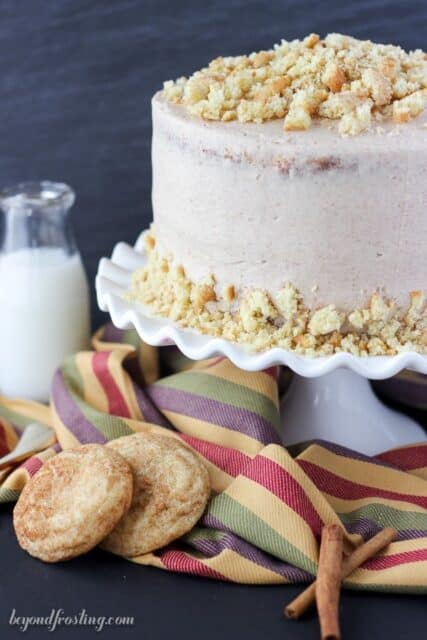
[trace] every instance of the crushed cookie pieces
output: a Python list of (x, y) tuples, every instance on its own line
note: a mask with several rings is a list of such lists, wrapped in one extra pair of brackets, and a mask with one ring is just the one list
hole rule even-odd
[(184, 105), (190, 113), (206, 120), (253, 122), (259, 123), (282, 117), (284, 131), (296, 131), (308, 129), (316, 117), (339, 121), (338, 131), (345, 136), (358, 134), (368, 129), (373, 119), (391, 120), (400, 125), (419, 115), (427, 106), (427, 55), (420, 49), (408, 53), (398, 46), (379, 44), (339, 34), (329, 34), (322, 40), (318, 34), (312, 33), (302, 40), (282, 41), (270, 49), (239, 56), (219, 57), (210, 62), (207, 67), (195, 72), (188, 78), (183, 77), (164, 83), (164, 94), (170, 102)]
[(190, 281), (182, 266), (175, 266), (172, 257), (160, 255), (155, 242), (149, 242), (146, 265), (134, 273), (127, 299), (148, 305), (155, 314), (172, 319), (182, 326), (192, 328), (203, 334), (221, 337), (231, 341), (246, 344), (251, 350), (260, 351), (275, 347), (290, 349), (304, 355), (315, 357), (344, 351), (358, 356), (381, 355), (393, 355), (403, 351), (414, 350), (427, 355), (427, 313), (425, 292), (418, 290), (410, 293), (407, 308), (398, 308), (395, 302), (376, 292), (368, 300), (366, 308), (356, 309), (346, 313), (331, 304), (315, 310), (306, 308), (302, 295), (289, 281), (273, 296), (263, 289), (240, 291), (230, 284), (224, 287), (221, 296), (217, 291), (215, 279), (213, 275), (198, 283)]

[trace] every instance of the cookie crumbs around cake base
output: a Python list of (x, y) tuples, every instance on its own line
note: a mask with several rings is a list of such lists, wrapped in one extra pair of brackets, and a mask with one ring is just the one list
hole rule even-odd
[(201, 333), (247, 345), (251, 350), (261, 351), (276, 347), (287, 349), (311, 357), (331, 355), (338, 352), (347, 352), (356, 356), (393, 355), (407, 350), (427, 354), (427, 315), (425, 295), (422, 291), (410, 292), (408, 308), (399, 308), (395, 303), (376, 292), (372, 295), (366, 308), (353, 310), (346, 313), (330, 303), (319, 309), (307, 309), (301, 295), (292, 284), (288, 283), (274, 296), (261, 289), (240, 292), (231, 284), (218, 295), (213, 274), (201, 282), (192, 282), (186, 275), (182, 266), (174, 265), (172, 256), (161, 256), (157, 249), (154, 236), (147, 235), (145, 241), (148, 263), (134, 273), (128, 299), (146, 305), (157, 315), (169, 318), (184, 327), (191, 328)]

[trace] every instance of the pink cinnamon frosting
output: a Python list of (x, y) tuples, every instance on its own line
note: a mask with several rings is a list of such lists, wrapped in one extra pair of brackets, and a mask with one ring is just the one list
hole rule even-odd
[(356, 137), (339, 136), (332, 121), (318, 121), (306, 132), (284, 132), (280, 122), (250, 123), (204, 121), (189, 114), (183, 106), (169, 103), (160, 92), (153, 97), (153, 206), (156, 237), (160, 251), (171, 254), (175, 263), (183, 265), (189, 278), (198, 282), (210, 274), (215, 276), (218, 292), (231, 283), (238, 294), (248, 289), (261, 288), (273, 295), (288, 281), (297, 287), (310, 307), (319, 307), (331, 303), (346, 311), (362, 306), (374, 291), (379, 290), (396, 299), (399, 305), (407, 305), (409, 291), (426, 288), (427, 264), (426, 238), (427, 234), (427, 118), (425, 113), (404, 125), (380, 124)]

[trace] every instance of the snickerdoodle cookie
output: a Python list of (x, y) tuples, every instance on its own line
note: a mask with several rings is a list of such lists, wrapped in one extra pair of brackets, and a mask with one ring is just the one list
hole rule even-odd
[(210, 483), (207, 470), (197, 456), (181, 442), (170, 437), (144, 433), (138, 433), (133, 435), (119, 438), (108, 443), (108, 447), (120, 453), (130, 465), (134, 478), (134, 491), (131, 507), (108, 537), (102, 543), (102, 547), (119, 555), (130, 557), (149, 552), (164, 546), (190, 530), (202, 515), (210, 494)]
[(31, 555), (47, 562), (55, 562), (69, 559), (89, 551), (110, 533), (131, 504), (133, 487), (132, 473), (127, 462), (114, 449), (96, 444), (87, 444), (73, 449), (65, 450), (47, 461), (25, 486), (14, 509), (13, 517), (15, 530), (20, 546)]

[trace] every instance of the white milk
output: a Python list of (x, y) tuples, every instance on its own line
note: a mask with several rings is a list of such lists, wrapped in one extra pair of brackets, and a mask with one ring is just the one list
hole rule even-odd
[(23, 397), (45, 402), (49, 398), (52, 376), (65, 357), (88, 346), (89, 332), (89, 307), (87, 282), (79, 254), (69, 256), (60, 248), (25, 248), (0, 256), (0, 393), (12, 397)]

